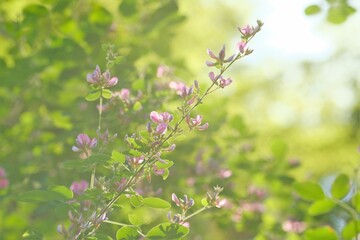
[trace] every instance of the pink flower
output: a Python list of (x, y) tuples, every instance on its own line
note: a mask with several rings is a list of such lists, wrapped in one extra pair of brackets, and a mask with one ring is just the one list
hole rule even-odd
[(232, 175), (232, 171), (227, 169), (220, 169), (219, 173), (218, 171), (218, 176), (223, 179), (228, 178)]
[(210, 67), (214, 66), (219, 67), (220, 67), (225, 63), (231, 62), (234, 58), (235, 55), (230, 56), (229, 58), (225, 59), (225, 45), (223, 45), (222, 49), (220, 51), (217, 56), (209, 49), (207, 49), (207, 53), (212, 59), (216, 60), (215, 62), (207, 61), (206, 60), (206, 65)]
[(161, 113), (159, 114), (158, 112), (154, 111), (153, 110), (150, 114), (150, 118), (153, 122), (158, 124), (163, 123), (168, 123), (172, 121), (173, 120), (173, 116), (169, 113), (167, 112)]
[(142, 154), (141, 156), (136, 157), (132, 156), (126, 156), (126, 159), (129, 164), (134, 168), (135, 168), (139, 165), (144, 162), (145, 158)]
[(116, 85), (118, 81), (118, 78), (116, 77), (111, 77), (110, 73), (107, 69), (104, 73), (101, 73), (100, 67), (97, 65), (93, 73), (89, 74), (87, 74), (87, 82), (91, 84), (95, 87), (106, 88), (111, 87)]
[(186, 86), (183, 82), (175, 81), (171, 81), (169, 84), (169, 88), (177, 91), (175, 92), (180, 96), (181, 96), (183, 92), (183, 88), (186, 88)]
[(91, 154), (91, 149), (97, 146), (97, 142), (96, 138), (90, 139), (88, 135), (82, 133), (77, 136), (76, 141), (77, 146), (73, 146), (72, 149), (75, 152), (81, 152), (80, 158), (84, 159), (90, 156)]
[(191, 118), (188, 114), (185, 119), (188, 126), (189, 126), (190, 130), (196, 129), (200, 131), (203, 131), (207, 129), (209, 125), (208, 123), (201, 125), (202, 121), (202, 116), (198, 115), (197, 114), (196, 118)]
[(223, 76), (220, 76), (219, 85), (222, 89), (223, 88), (231, 84), (232, 83), (232, 79), (230, 78), (225, 79)]
[(87, 181), (83, 180), (82, 180), (78, 182), (73, 182), (70, 187), (70, 188), (73, 192), (76, 195), (80, 195), (85, 192), (88, 187), (88, 185), (89, 185)]
[(158, 78), (162, 78), (167, 76), (171, 74), (171, 70), (170, 67), (169, 67), (165, 65), (159, 65), (157, 69), (157, 71), (156, 75)]
[(244, 53), (245, 51), (246, 42), (245, 41), (241, 41), (237, 44), (238, 48), (238, 49), (240, 53)]
[(173, 116), (169, 113), (167, 112), (161, 113), (155, 112), (157, 111), (152, 111), (150, 114), (150, 118), (154, 123), (158, 124), (155, 130), (156, 133), (161, 135), (166, 133), (168, 127), (168, 123), (169, 123), (173, 120)]
[(288, 220), (282, 223), (282, 229), (286, 232), (302, 233), (303, 232), (306, 230), (306, 223), (301, 221)]
[(129, 99), (130, 97), (130, 90), (125, 88), (124, 88), (120, 90), (120, 94), (119, 95), (120, 99), (125, 101)]

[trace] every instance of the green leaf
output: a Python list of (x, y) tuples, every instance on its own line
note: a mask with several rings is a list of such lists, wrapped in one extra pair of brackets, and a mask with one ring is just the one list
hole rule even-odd
[(137, 215), (138, 214), (128, 214), (128, 217), (129, 221), (132, 225), (139, 226), (145, 223), (145, 218)]
[(140, 79), (135, 81), (132, 83), (132, 89), (136, 91), (139, 90), (143, 90), (145, 88), (144, 81), (145, 80)]
[(142, 109), (142, 104), (138, 101), (137, 100), (133, 106), (133, 110), (135, 111), (138, 111)]
[(321, 227), (313, 229), (310, 229), (305, 232), (305, 240), (338, 240), (335, 230), (330, 227), (326, 226), (325, 227)]
[(201, 204), (205, 207), (209, 206), (209, 204), (206, 198), (202, 198), (204, 199), (201, 199)]
[(73, 192), (68, 188), (64, 186), (56, 185), (54, 186), (49, 187), (49, 190), (60, 194), (64, 196), (67, 199), (72, 199), (73, 197)]
[(112, 97), (112, 93), (111, 90), (107, 89), (103, 89), (102, 92), (102, 97), (104, 97), (106, 99), (110, 99)]
[(103, 154), (93, 154), (84, 161), (88, 162), (90, 164), (98, 164), (102, 165), (108, 161), (111, 157), (109, 155)]
[(315, 202), (309, 207), (308, 212), (311, 216), (315, 216), (327, 213), (331, 211), (334, 208), (335, 204), (332, 200), (328, 199), (323, 199), (325, 200), (320, 200)]
[(349, 221), (345, 226), (342, 231), (342, 235), (344, 239), (344, 240), (348, 240), (355, 239), (355, 236), (356, 238), (357, 234), (360, 234), (360, 220), (356, 221), (352, 220), (353, 221)]
[(351, 187), (350, 182), (350, 181), (347, 175), (343, 174), (341, 174), (337, 176), (333, 183), (331, 187), (331, 192), (333, 197), (337, 199), (341, 199), (345, 197), (348, 192), (349, 192)]
[(69, 200), (63, 194), (51, 191), (41, 190), (34, 190), (32, 191), (26, 192), (22, 194), (19, 195), (18, 198), (19, 201), (28, 202), (44, 202), (57, 200), (62, 201), (64, 201)]
[(151, 240), (160, 240), (164, 239), (169, 240), (176, 239), (180, 239), (184, 237), (189, 233), (189, 229), (183, 226), (178, 224), (167, 223), (163, 223), (154, 227), (148, 232), (146, 236)]
[(143, 155), (140, 151), (133, 149), (131, 149), (128, 151), (129, 155), (130, 155), (134, 157), (139, 157)]
[(84, 160), (67, 160), (62, 163), (62, 168), (67, 169), (75, 169), (83, 171), (86, 171), (90, 169), (91, 168), (91, 164), (88, 161)]
[(169, 170), (168, 169), (164, 169), (164, 173), (161, 175), (164, 181), (165, 180), (168, 178), (169, 174)]
[(86, 95), (85, 99), (88, 101), (94, 101), (100, 98), (101, 94), (101, 90), (99, 89), (95, 89), (91, 91)]
[(356, 12), (356, 9), (346, 4), (338, 4), (331, 6), (329, 10), (328, 9), (327, 20), (330, 22), (334, 24), (340, 24), (346, 21), (349, 16), (355, 12)]
[(282, 140), (279, 139), (274, 141), (271, 144), (271, 149), (274, 156), (279, 159), (283, 159), (285, 156), (287, 151), (287, 147), (286, 143)]
[(358, 192), (353, 196), (351, 201), (353, 206), (357, 211), (358, 212), (360, 212), (360, 192)]
[(156, 162), (156, 166), (160, 169), (169, 168), (172, 166), (173, 166), (174, 162), (169, 160), (164, 159), (160, 162), (161, 161)]
[(22, 239), (27, 240), (42, 240), (43, 238), (43, 234), (38, 231), (34, 229), (31, 229), (27, 230), (27, 231), (23, 233), (22, 238)]
[(143, 201), (144, 205), (145, 205), (149, 207), (161, 209), (167, 209), (171, 207), (171, 204), (168, 202), (162, 199), (153, 197), (147, 197), (149, 198), (144, 198)]
[(123, 0), (119, 6), (119, 10), (124, 16), (128, 17), (135, 14), (137, 10), (137, 2), (132, 0)]
[(124, 155), (120, 152), (116, 150), (113, 150), (111, 156), (111, 160), (112, 160), (117, 163), (122, 164), (125, 162), (125, 155)]
[(142, 206), (143, 204), (143, 197), (139, 195), (132, 195), (130, 198), (130, 202), (132, 206), (136, 208)]
[(138, 240), (138, 239), (140, 236), (136, 229), (133, 227), (126, 226), (119, 229), (116, 234), (116, 239), (119, 240)]
[(318, 13), (322, 10), (321, 9), (318, 5), (311, 5), (307, 7), (304, 11), (306, 15), (313, 15)]
[(294, 189), (299, 196), (306, 200), (314, 201), (315, 200), (320, 200), (324, 198), (324, 194), (319, 184), (312, 182), (302, 182), (304, 183), (295, 182), (293, 186)]

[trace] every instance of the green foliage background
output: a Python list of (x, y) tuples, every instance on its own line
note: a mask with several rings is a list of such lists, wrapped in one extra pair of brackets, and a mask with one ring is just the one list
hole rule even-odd
[[(11, 186), (0, 194), (0, 239), (19, 239), (23, 232), (30, 228), (44, 233), (46, 239), (59, 239), (56, 229), (57, 224), (66, 220), (66, 213), (53, 211), (51, 203), (42, 205), (17, 202), (18, 195), (28, 190), (41, 189), (58, 184), (69, 186), (72, 181), (88, 178), (89, 174), (63, 169), (62, 162), (76, 158), (71, 148), (78, 133), (85, 132), (94, 137), (97, 124), (97, 112), (94, 105), (83, 100), (87, 92), (86, 74), (93, 71), (96, 64), (105, 69), (105, 53), (101, 46), (106, 43), (112, 43), (123, 57), (122, 62), (111, 69), (112, 75), (120, 77), (116, 90), (129, 87), (133, 95), (142, 94), (140, 110), (121, 115), (116, 108), (104, 114), (105, 127), (120, 135), (114, 145), (121, 148), (123, 136), (144, 127), (150, 111), (174, 109), (176, 98), (163, 89), (166, 84), (155, 77), (158, 64), (173, 66), (175, 74), (189, 83), (197, 77), (203, 86), (209, 81), (204, 63), (206, 59), (206, 48), (219, 49), (223, 43), (229, 44), (238, 25), (246, 23), (246, 6), (240, 20), (235, 11), (223, 4), (204, 5), (199, 2), (166, 0), (112, 1), (108, 0), (78, 1), (65, 0), (57, 1), (42, 0), (38, 1), (13, 0), (0, 2), (0, 165), (6, 169)], [(287, 235), (281, 229), (281, 223), (288, 218), (307, 218), (303, 212), (306, 206), (292, 198), (291, 185), (296, 178), (303, 178), (309, 171), (318, 176), (329, 170), (327, 166), (332, 165), (331, 172), (339, 166), (333, 154), (341, 139), (343, 151), (335, 157), (350, 158), (350, 162), (355, 163), (354, 151), (357, 144), (357, 134), (351, 134), (355, 124), (348, 123), (343, 126), (328, 125), (313, 132), (309, 137), (303, 135), (303, 130), (298, 128), (280, 129), (270, 125), (259, 127), (256, 120), (250, 119), (246, 112), (244, 96), (269, 86), (254, 79), (250, 85), (244, 74), (234, 71), (236, 82), (233, 90), (216, 93), (198, 110), (211, 125), (208, 132), (191, 134), (184, 139), (179, 139), (178, 149), (168, 157), (175, 163), (167, 182), (153, 180), (153, 187), (161, 188), (164, 198), (173, 192), (191, 195), (198, 203), (210, 187), (217, 184), (225, 187), (224, 194), (235, 206), (228, 210), (215, 210), (199, 216), (191, 221), (192, 230), (189, 239), (263, 239), (302, 239), (295, 235)], [(237, 204), (242, 201), (252, 201), (246, 192), (251, 184), (268, 190), (269, 197), (264, 201), (267, 211), (263, 214), (250, 214), (244, 217), (244, 221), (234, 223), (231, 219)], [(306, 168), (294, 169), (289, 163), (289, 152), (291, 156), (312, 157), (311, 170)], [(229, 179), (220, 178), (217, 174), (221, 168), (232, 170), (233, 174)], [(335, 132), (328, 142), (329, 134), (324, 134), (332, 127)], [(104, 227), (103, 233), (115, 231), (113, 227)], [(323, 158), (331, 158), (332, 162), (323, 164)], [(265, 41), (260, 35), (256, 41)], [(346, 171), (352, 173), (352, 165)], [(119, 214), (119, 220), (127, 219)], [(201, 16), (195, 12), (202, 10)], [(149, 193), (157, 191), (150, 188)]]

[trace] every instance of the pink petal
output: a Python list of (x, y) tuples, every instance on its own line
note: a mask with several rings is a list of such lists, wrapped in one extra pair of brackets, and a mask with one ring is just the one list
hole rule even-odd
[(150, 114), (150, 119), (155, 123), (160, 123), (162, 122), (162, 118), (156, 111), (152, 111)]

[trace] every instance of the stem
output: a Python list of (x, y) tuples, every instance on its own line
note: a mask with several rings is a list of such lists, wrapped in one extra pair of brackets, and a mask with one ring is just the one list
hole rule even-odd
[(111, 224), (125, 227), (125, 226), (129, 227), (133, 227), (133, 225), (125, 224), (113, 221), (107, 220), (102, 221), (105, 223), (107, 223)]
[(99, 107), (99, 115), (98, 128), (99, 132), (101, 130), (102, 114), (102, 108), (103, 102), (102, 93), (103, 89), (101, 89), (100, 92)]
[(210, 207), (202, 207), (202, 208), (189, 215), (182, 220), (185, 221), (198, 214), (209, 208)]
[(94, 166), (92, 171), (90, 183), (90, 189), (93, 189), (94, 187), (95, 181), (96, 167), (97, 166)]

